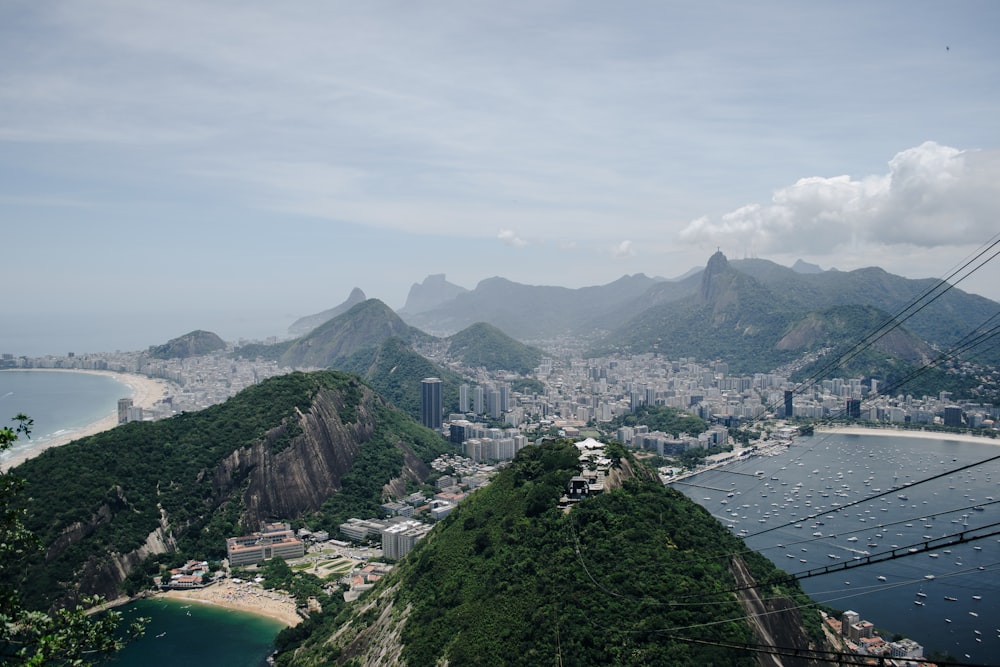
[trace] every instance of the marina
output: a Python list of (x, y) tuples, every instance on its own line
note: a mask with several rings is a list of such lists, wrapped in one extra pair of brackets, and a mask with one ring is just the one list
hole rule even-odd
[(1000, 448), (993, 444), (880, 435), (819, 434), (800, 438), (782, 454), (745, 460), (692, 477), (687, 481), (731, 490), (727, 505), (694, 494), (684, 486), (676, 487), (704, 506), (747, 543), (787, 572), (814, 574), (800, 580), (803, 589), (816, 601), (838, 609), (856, 609), (887, 634), (899, 633), (919, 642), (927, 652), (940, 651), (974, 664), (1000, 664), (1000, 633), (987, 626), (977, 610), (1000, 599), (1000, 540), (976, 528), (1000, 521), (1000, 505), (992, 499), (1000, 473), (999, 462), (971, 465), (1000, 454)]

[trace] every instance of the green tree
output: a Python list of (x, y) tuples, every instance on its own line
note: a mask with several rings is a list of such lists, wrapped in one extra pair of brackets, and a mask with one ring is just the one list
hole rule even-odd
[[(120, 650), (127, 638), (142, 634), (146, 619), (139, 619), (127, 628), (125, 638), (120, 635), (121, 614), (114, 610), (91, 616), (83, 605), (58, 610), (50, 614), (24, 608), (17, 587), (4, 585), (0, 590), (0, 661), (5, 664), (42, 665), (81, 665)], [(0, 576), (27, 552), (39, 547), (33, 535), (24, 527), (23, 519), (26, 511), (19, 506), (18, 497), (24, 486), (24, 481), (8, 470), (0, 473)], [(16, 428), (0, 427), (0, 453), (9, 449), (21, 435), (29, 439), (33, 421), (24, 414), (19, 414), (11, 420), (17, 423)], [(84, 605), (95, 606), (103, 602), (98, 598), (83, 599)]]

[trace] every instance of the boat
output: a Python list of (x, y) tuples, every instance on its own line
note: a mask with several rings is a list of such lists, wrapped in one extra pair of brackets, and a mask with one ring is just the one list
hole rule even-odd
[(924, 579), (929, 580), (933, 580), (935, 579), (935, 575), (934, 575), (929, 574), (924, 576)]
[(916, 594), (918, 597), (925, 598), (927, 597), (927, 594), (921, 591)]
[(974, 612), (975, 611), (970, 611), (969, 614), (970, 615), (974, 617), (978, 617), (978, 613)]
[(982, 599), (982, 596), (980, 595), (974, 595), (973, 594), (972, 599), (978, 601)]
[(914, 604), (918, 606), (924, 606), (924, 602), (918, 600), (914, 600)]
[(944, 596), (944, 600), (949, 601), (957, 601), (957, 599), (956, 597), (948, 596)]
[(885, 576), (880, 575), (877, 578), (878, 581), (882, 581), (883, 582), (887, 580)]

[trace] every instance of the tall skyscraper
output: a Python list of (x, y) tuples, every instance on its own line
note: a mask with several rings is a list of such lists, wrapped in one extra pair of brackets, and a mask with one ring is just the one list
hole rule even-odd
[(459, 390), (459, 411), (463, 413), (469, 412), (470, 402), (470, 388), (468, 384), (461, 384)]
[(421, 420), (424, 425), (430, 428), (437, 429), (441, 428), (442, 424), (443, 405), (442, 390), (442, 381), (438, 378), (425, 378), (421, 383), (421, 397), (422, 401)]
[(473, 393), (474, 405), (474, 410), (475, 414), (484, 414), (484, 389), (480, 386), (476, 386)]
[(133, 398), (122, 398), (118, 400), (118, 424), (125, 424), (128, 420), (128, 416), (129, 408), (133, 407)]
[(784, 391), (784, 416), (786, 419), (790, 419), (794, 417), (794, 411), (793, 400), (794, 392), (789, 390)]

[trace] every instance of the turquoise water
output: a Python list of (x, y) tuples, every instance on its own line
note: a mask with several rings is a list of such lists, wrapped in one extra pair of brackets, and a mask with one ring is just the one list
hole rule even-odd
[[(0, 420), (6, 425), (14, 425), (9, 420), (20, 412), (35, 420), (30, 440), (23, 437), (15, 444), (14, 451), (29, 449), (117, 413), (117, 402), (120, 398), (132, 396), (132, 389), (109, 376), (78, 372), (57, 372), (5, 370), (0, 372)], [(7, 457), (0, 454), (0, 461)]]
[(266, 659), (273, 651), (273, 639), (284, 626), (276, 621), (258, 616), (180, 600), (151, 599), (137, 601), (119, 609), (126, 620), (139, 616), (150, 618), (145, 635), (127, 645), (109, 664), (124, 667), (173, 667), (180, 665), (187, 667), (254, 667), (266, 665)]
[[(284, 626), (276, 621), (250, 614), (173, 600), (141, 600), (118, 609), (127, 617), (144, 616), (151, 619), (145, 635), (131, 643), (110, 664), (128, 666), (253, 666), (264, 665), (273, 648), (273, 639)], [(22, 438), (14, 446), (20, 449), (35, 447), (70, 431), (86, 426), (117, 412), (117, 399), (132, 395), (129, 388), (108, 376), (83, 373), (31, 371), (0, 371), (0, 418), (5, 422), (19, 412), (29, 415), (35, 422), (30, 441)]]

